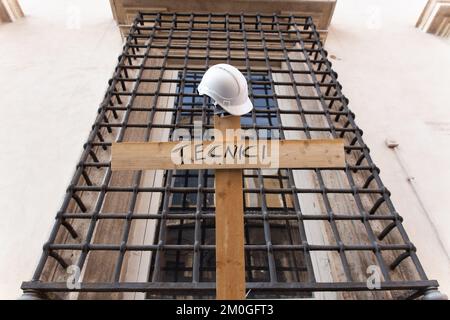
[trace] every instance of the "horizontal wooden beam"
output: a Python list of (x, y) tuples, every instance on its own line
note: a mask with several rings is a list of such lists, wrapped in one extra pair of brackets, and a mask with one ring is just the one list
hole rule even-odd
[(24, 14), (18, 1), (16, 0), (0, 0), (0, 23), (13, 22), (19, 19), (20, 18), (24, 17)]
[(112, 170), (179, 169), (240, 169), (263, 168), (312, 168), (345, 167), (344, 143), (342, 139), (316, 139), (312, 140), (251, 140), (235, 142), (223, 141), (185, 141), (136, 143), (132, 142), (112, 143), (112, 155), (111, 164)]

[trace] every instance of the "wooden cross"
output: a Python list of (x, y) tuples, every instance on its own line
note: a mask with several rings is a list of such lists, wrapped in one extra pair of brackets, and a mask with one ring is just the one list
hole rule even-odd
[(135, 143), (131, 142), (117, 143), (112, 143), (112, 159), (111, 164), (112, 170), (178, 169), (182, 170), (195, 169), (216, 169), (215, 175), (216, 275), (216, 299), (245, 299), (244, 224), (244, 212), (242, 174), (242, 169), (281, 168), (316, 168), (341, 167), (345, 166), (344, 144), (342, 139), (258, 141), (241, 140), (240, 135), (226, 136), (226, 129), (240, 129), (240, 117), (235, 116), (219, 117), (215, 116), (214, 121), (215, 130), (220, 130), (224, 139), (211, 141), (153, 142)]

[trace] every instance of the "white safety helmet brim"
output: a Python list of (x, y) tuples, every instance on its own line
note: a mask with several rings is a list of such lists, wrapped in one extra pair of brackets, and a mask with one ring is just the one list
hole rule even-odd
[(214, 100), (215, 103), (219, 105), (226, 111), (232, 115), (236, 116), (240, 116), (245, 114), (249, 112), (253, 109), (253, 105), (251, 101), (248, 97), (244, 103), (240, 105), (225, 105), (217, 101), (213, 98), (214, 94), (211, 94), (210, 89), (206, 88), (200, 84), (197, 89), (200, 95), (206, 95), (210, 97)]
[(221, 106), (222, 108), (232, 115), (236, 116), (240, 116), (248, 113), (253, 109), (253, 105), (250, 99), (248, 97), (247, 99), (242, 105), (234, 106), (229, 106), (227, 107)]

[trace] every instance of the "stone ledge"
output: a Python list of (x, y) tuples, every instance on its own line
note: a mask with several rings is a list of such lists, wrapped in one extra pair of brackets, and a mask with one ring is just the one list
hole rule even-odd
[(415, 26), (425, 32), (437, 35), (443, 37), (450, 37), (450, 0), (429, 0), (426, 5), (423, 11)]
[(4, 23), (13, 22), (22, 17), (24, 17), (24, 14), (17, 0), (0, 0), (0, 23)]
[(334, 10), (336, 4), (336, 0), (229, 0), (225, 1), (195, 0), (186, 1), (176, 0), (169, 1), (163, 0), (110, 0), (114, 18), (117, 22), (120, 28), (122, 36), (127, 32), (135, 17), (138, 11), (151, 12), (159, 11), (182, 12), (195, 12), (202, 13), (206, 12), (225, 13), (238, 13), (242, 12), (249, 13), (284, 13), (289, 12), (298, 15), (305, 15), (312, 16), (317, 29), (320, 33), (322, 41), (325, 40)]

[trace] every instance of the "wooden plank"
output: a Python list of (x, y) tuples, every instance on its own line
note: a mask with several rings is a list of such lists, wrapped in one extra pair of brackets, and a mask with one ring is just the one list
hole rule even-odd
[[(133, 251), (128, 254), (123, 261), (126, 266), (122, 273), (121, 281), (130, 282), (144, 282), (148, 280), (148, 273), (150, 269), (151, 260), (153, 253), (152, 251)], [(128, 243), (140, 245), (150, 245), (154, 243), (155, 231), (159, 222), (155, 219), (137, 219), (132, 222)], [(161, 192), (147, 192), (140, 193), (137, 199), (134, 212), (153, 214), (158, 212), (161, 199), (163, 195)], [(164, 177), (164, 170), (147, 170), (142, 173), (140, 187), (163, 187)], [(150, 135), (150, 141), (169, 141), (170, 128), (152, 128)], [(173, 113), (161, 111), (156, 111), (153, 120), (156, 123), (168, 124), (172, 123)], [(175, 96), (163, 96), (158, 99), (157, 106), (162, 109), (169, 108), (175, 104)], [(123, 294), (123, 299), (136, 299), (141, 300), (146, 298), (146, 292), (128, 292)], [(161, 83), (161, 92), (176, 93), (177, 83)], [(163, 78), (177, 79), (178, 75), (178, 70), (164, 71)], [(144, 76), (154, 76), (155, 71), (151, 70), (145, 72)]]
[(133, 19), (138, 11), (156, 12), (165, 11), (172, 12), (221, 13), (225, 12), (238, 14), (242, 12), (249, 13), (272, 13), (276, 12), (284, 14), (291, 14), (305, 16), (312, 16), (316, 25), (319, 30), (328, 30), (334, 10), (336, 4), (336, 0), (310, 0), (306, 1), (290, 0), (281, 0), (277, 1), (267, 0), (261, 0), (257, 1), (251, 0), (240, 0), (218, 1), (201, 0), (189, 1), (174, 0), (170, 1), (158, 0), (110, 0), (111, 4), (115, 13), (115, 18), (119, 25), (124, 24), (131, 24)]
[[(343, 270), (341, 258), (337, 252), (327, 251), (310, 251), (316, 282), (337, 282), (348, 281)], [(326, 220), (304, 220), (307, 242), (324, 246), (336, 243), (331, 221)], [(391, 299), (399, 294), (395, 292), (371, 290), (356, 292), (315, 292), (314, 297), (320, 299)], [(367, 232), (363, 223), (356, 221), (336, 221), (336, 227), (343, 243), (368, 243)], [(366, 270), (369, 265), (378, 265), (372, 252), (356, 251), (346, 251), (346, 257), (352, 269), (352, 274), (362, 281), (366, 281)], [(344, 213), (356, 215), (360, 214), (355, 202), (355, 197), (351, 194), (344, 194), (328, 193), (326, 197), (331, 205), (334, 214)], [(303, 212), (313, 215), (322, 215), (327, 212), (323, 196), (319, 194), (298, 193), (297, 197)], [(294, 170), (293, 175), (295, 186), (301, 189), (320, 188), (316, 173), (310, 170)], [(325, 170), (321, 172), (325, 184), (328, 188), (337, 189), (349, 188), (348, 181), (344, 171), (330, 170)], [(282, 126), (291, 127), (304, 126), (301, 118), (288, 113), (280, 113)], [(391, 276), (403, 280), (413, 277), (411, 272), (412, 268), (405, 262), (403, 270), (397, 269), (391, 272)], [(298, 111), (298, 106), (295, 101), (280, 98), (278, 105), (281, 111)], [(327, 119), (320, 115), (312, 115), (307, 118), (309, 124), (314, 127), (328, 126)], [(363, 185), (370, 175), (370, 171), (362, 170), (352, 173), (356, 185)], [(364, 207), (371, 208), (378, 198), (376, 194), (364, 194), (359, 196)], [(279, 95), (295, 95), (294, 86), (281, 86), (275, 86), (275, 92)], [(285, 139), (304, 139), (304, 131), (285, 131)], [(331, 132), (317, 131), (311, 131), (312, 139), (324, 139), (333, 137)], [(288, 74), (273, 72), (273, 80), (277, 82), (292, 81)], [(370, 223), (376, 234), (382, 231), (388, 223), (381, 220)], [(298, 73), (294, 75), (294, 80), (299, 83), (312, 81), (311, 75)], [(305, 63), (292, 63), (291, 68), (296, 71), (307, 71), (309, 66)], [(298, 86), (296, 90), (304, 90), (304, 95), (311, 96), (318, 95), (313, 87), (306, 88)], [(293, 60), (302, 60), (306, 57), (300, 52), (291, 52), (288, 57)], [(348, 163), (355, 163), (359, 156), (359, 152), (353, 152), (347, 155)], [(323, 110), (319, 100), (307, 106), (310, 110), (321, 111)], [(396, 239), (399, 235), (395, 232), (390, 234), (389, 243), (401, 243), (401, 237)], [(382, 255), (386, 261), (394, 261), (396, 252), (386, 252)], [(346, 134), (346, 143), (350, 143), (354, 136)], [(344, 125), (346, 120), (340, 117), (338, 126)], [(288, 67), (284, 62), (283, 69), (287, 71)]]
[[(244, 250), (244, 218), (242, 176), (242, 170), (238, 169), (226, 169), (215, 171), (215, 197), (216, 217), (215, 217), (216, 229), (216, 299), (224, 300), (225, 299), (245, 299), (245, 273)], [(226, 129), (240, 129), (240, 117), (227, 117), (223, 118), (215, 117), (214, 121), (216, 129), (221, 130), (224, 134)], [(236, 141), (240, 137), (235, 137)]]
[(287, 140), (273, 141), (267, 140), (234, 142), (230, 141), (216, 141), (212, 142), (202, 141), (129, 143), (112, 143), (112, 170), (172, 169), (239, 169), (262, 168), (308, 168), (345, 167), (344, 143), (342, 139), (315, 139), (313, 140)]
[[(333, 270), (330, 261), (339, 262), (335, 260), (331, 260), (336, 257), (330, 251), (312, 251), (304, 255), (305, 260), (310, 259), (313, 269), (313, 273), (317, 282), (335, 282)], [(305, 220), (299, 225), (300, 229), (303, 226), (307, 241), (316, 245), (331, 245), (327, 235), (327, 230), (329, 223), (322, 220)], [(322, 215), (326, 210), (324, 207), (322, 194), (312, 193), (299, 193), (295, 195), (302, 211), (312, 215)], [(292, 172), (295, 188), (319, 188), (317, 181), (317, 174), (312, 170), (296, 170)], [(300, 127), (304, 125), (300, 116), (293, 116), (289, 113), (280, 113), (280, 119), (283, 126), (290, 127)], [(279, 99), (278, 104), (279, 109), (283, 111), (298, 111), (298, 106), (295, 100)], [(312, 295), (314, 299), (319, 299), (334, 300), (338, 298), (339, 293), (333, 292), (314, 292)], [(295, 93), (293, 86), (287, 86), (275, 85), (275, 93), (278, 95), (290, 95)], [(297, 140), (305, 137), (305, 132), (296, 130), (285, 131), (285, 139)], [(324, 126), (326, 121), (321, 115), (311, 115), (308, 120), (312, 126)], [(277, 73), (273, 73), (273, 81), (278, 82), (292, 81), (289, 74)], [(331, 133), (318, 131), (316, 132), (310, 132), (314, 139), (328, 139), (332, 138)], [(312, 82), (311, 78), (308, 74), (294, 74), (295, 81), (299, 82)], [(309, 95), (313, 96), (317, 94), (313, 87), (302, 87), (298, 86), (296, 90), (304, 90), (305, 95)], [(306, 63), (292, 63), (291, 65), (294, 70), (306, 71), (308, 67)], [(307, 105), (312, 110), (323, 110), (319, 101)], [(295, 54), (290, 53), (288, 58), (300, 60), (305, 58), (296, 52)], [(283, 62), (283, 70), (287, 70), (288, 66)], [(290, 200), (295, 201), (292, 197)]]
[[(91, 251), (85, 263), (81, 281), (86, 282), (109, 282), (114, 281), (114, 269), (117, 262), (118, 252), (110, 251)], [(124, 234), (124, 227), (126, 222), (122, 219), (101, 219), (96, 222), (94, 234), (92, 238), (92, 243), (99, 244), (112, 244), (121, 242)], [(130, 211), (131, 193), (121, 192), (107, 192), (100, 212), (117, 214)], [(139, 268), (149, 266), (145, 259), (150, 258), (147, 253), (133, 252), (128, 251), (125, 255), (121, 275), (121, 280), (134, 281), (129, 278), (135, 276), (135, 272), (129, 263), (137, 263), (128, 260), (137, 253), (142, 257), (138, 262)], [(153, 244), (152, 229), (152, 221), (139, 221), (133, 220), (127, 240), (127, 244), (143, 244), (134, 229), (139, 224), (148, 223), (145, 230), (148, 244)], [(129, 299), (134, 298), (127, 293), (93, 292), (80, 292), (78, 299)], [(124, 185), (132, 185), (135, 172), (113, 172), (111, 177), (110, 184), (115, 186)], [(145, 128), (127, 128), (123, 137), (124, 141), (145, 141)], [(149, 207), (151, 200), (159, 201), (153, 197), (148, 198), (152, 193), (139, 194), (132, 212), (137, 213), (145, 213), (144, 206)], [(144, 71), (143, 78), (151, 78), (158, 77), (171, 78), (175, 75), (167, 75), (164, 71), (148, 69)], [(130, 112), (129, 121), (135, 123), (141, 121), (150, 113)], [(139, 96), (134, 100), (137, 105), (152, 105), (153, 96)], [(161, 99), (157, 100), (157, 108), (167, 108), (173, 105), (173, 99)], [(153, 128), (150, 134), (150, 139), (164, 139), (164, 131)], [(149, 82), (140, 85), (142, 90), (149, 92), (153, 92), (158, 83)], [(103, 155), (100, 159), (107, 162), (111, 157), (109, 149), (104, 151), (99, 147), (97, 154)], [(117, 138), (118, 130), (114, 128), (111, 136), (104, 127), (102, 134), (112, 140)], [(153, 172), (145, 172), (141, 178), (141, 186), (149, 187), (154, 186), (145, 184), (151, 182), (147, 179), (147, 175)], [(156, 112), (153, 119), (159, 123), (163, 122), (162, 118), (168, 112)], [(148, 59), (145, 66), (154, 66), (161, 63), (161, 59)], [(161, 92), (170, 92), (169, 83), (161, 84)], [(89, 203), (84, 203), (93, 211), (98, 195)], [(127, 89), (132, 90), (134, 83), (128, 83)], [(161, 52), (152, 49), (151, 54), (161, 54)], [(120, 111), (118, 117), (124, 117), (124, 111)], [(136, 76), (136, 70), (129, 76)], [(137, 281), (145, 281), (140, 277)]]

